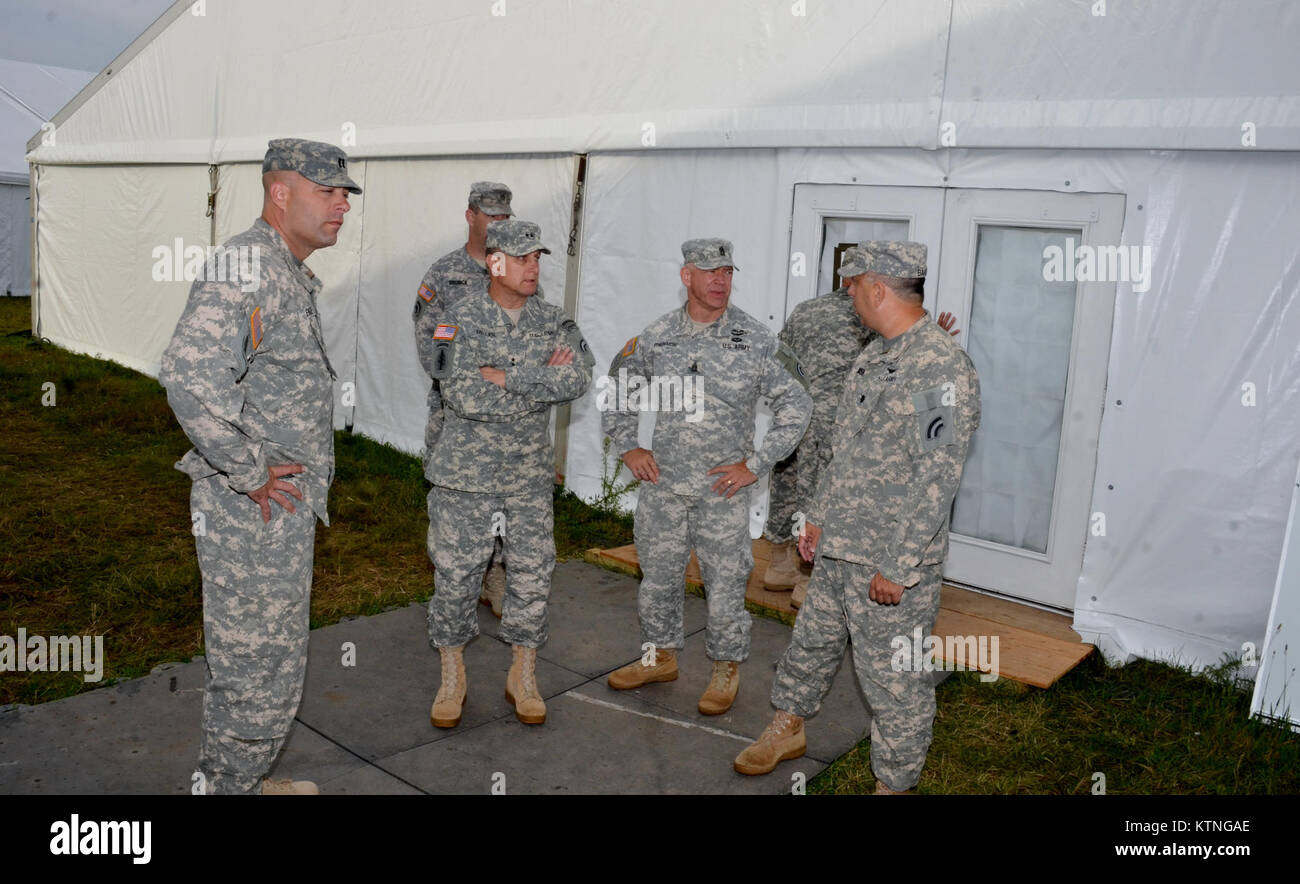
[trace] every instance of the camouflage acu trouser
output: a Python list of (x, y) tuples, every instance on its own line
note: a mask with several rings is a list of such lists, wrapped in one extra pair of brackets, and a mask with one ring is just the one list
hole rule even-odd
[(203, 706), (199, 769), (207, 780), (208, 793), (247, 793), (256, 791), (263, 776), (269, 771), (289, 731), (302, 696), (309, 638), (309, 611), (316, 515), (304, 502), (294, 501), (297, 512), (292, 514), (272, 502), (270, 523), (263, 523), (258, 505), (245, 495), (231, 490), (220, 475), (194, 481), (191, 500), (193, 514), (202, 516), (202, 532), (196, 536), (197, 556), (203, 580), (204, 635), (207, 675)]
[(462, 646), (479, 634), (476, 612), (484, 574), (493, 555), (496, 538), (500, 537), (506, 565), (506, 591), (498, 636), (505, 642), (535, 649), (545, 643), (549, 635), (547, 604), (555, 562), (552, 495), (551, 489), (509, 496), (457, 491), (433, 485), (428, 495), (429, 529), (426, 545), (435, 569), (436, 589), (428, 607), (428, 631), (430, 643), (434, 648)]
[(750, 489), (743, 489), (729, 499), (711, 493), (697, 498), (662, 491), (649, 482), (641, 484), (634, 522), (634, 539), (643, 576), (637, 597), (642, 643), (651, 642), (657, 647), (678, 649), (684, 647), (684, 608), (685, 570), (693, 547), (699, 562), (708, 604), (706, 655), (714, 661), (745, 661), (750, 651), (750, 615), (744, 608), (746, 583), (753, 564), (749, 524)]
[(810, 425), (796, 450), (772, 467), (769, 483), (769, 508), (763, 536), (772, 543), (781, 543), (791, 540), (794, 535), (794, 516), (796, 512), (806, 512), (814, 496), (818, 479), (831, 454), (831, 434), (833, 427)]
[(931, 740), (936, 705), (931, 671), (896, 671), (892, 665), (897, 649), (890, 641), (901, 636), (911, 645), (914, 629), (920, 627), (923, 636), (929, 636), (938, 613), (942, 565), (924, 566), (922, 582), (905, 590), (899, 605), (881, 605), (869, 599), (870, 582), (877, 568), (819, 556), (804, 605), (800, 608), (789, 647), (780, 659), (770, 698), (776, 708), (804, 717), (816, 714), (844, 654), (846, 641), (851, 640), (854, 668), (871, 710), (871, 763), (874, 774), (890, 788), (901, 791), (913, 788), (919, 779)]

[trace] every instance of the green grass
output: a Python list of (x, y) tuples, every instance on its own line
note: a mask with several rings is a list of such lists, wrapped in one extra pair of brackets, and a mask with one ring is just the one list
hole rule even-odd
[[(201, 588), (189, 513), (189, 479), (172, 466), (189, 447), (156, 381), (118, 365), (80, 356), (30, 337), (30, 298), (0, 298), (0, 425), (6, 429), (0, 456), (0, 635), (15, 636), (20, 626), (30, 635), (104, 635), (106, 663), (103, 682), (85, 683), (80, 673), (0, 672), (0, 704), (45, 702), (146, 673), (162, 662), (187, 660), (203, 652)], [(336, 436), (336, 478), (330, 493), (331, 528), (317, 527), (311, 614), (312, 628), (429, 599), (434, 574), (425, 549), (427, 484), (417, 459), (360, 436), (340, 432)], [(590, 508), (572, 494), (556, 490), (557, 550), (560, 559), (580, 557), (589, 548), (631, 542), (631, 518)], [(53, 406), (41, 403), (53, 383)]]
[[(107, 661), (104, 682), (142, 675), (158, 664), (202, 654), (200, 585), (188, 510), (189, 480), (172, 466), (188, 446), (156, 382), (137, 373), (31, 340), (28, 299), (0, 299), (0, 418), (6, 434), (0, 452), (0, 634), (13, 636), (21, 625), (32, 635), (104, 635)], [(975, 674), (957, 673), (940, 685), (933, 741), (919, 793), (1088, 794), (1100, 772), (1109, 794), (1294, 794), (1300, 791), (1300, 736), (1248, 719), (1248, 697), (1221, 676), (1196, 676), (1172, 666), (1144, 661), (1112, 669), (1095, 654), (1047, 691), (1004, 680), (983, 684)], [(331, 492), (331, 529), (318, 528), (311, 619), (313, 627), (428, 599), (434, 582), (425, 549), (427, 488), (418, 460), (360, 436), (336, 435), (336, 479)], [(631, 516), (588, 506), (567, 491), (555, 496), (556, 545), (560, 559), (579, 558), (590, 548), (618, 546), (631, 542)], [(0, 704), (45, 702), (94, 688), (77, 674), (0, 672)], [(874, 789), (866, 740), (807, 784), (810, 794), (860, 794)], [(45, 382), (54, 383), (56, 405), (41, 406)]]
[[(923, 794), (1092, 794), (1097, 774), (1103, 774), (1106, 794), (1295, 794), (1300, 791), (1300, 737), (1285, 729), (1248, 719), (1250, 698), (1221, 674), (1196, 675), (1166, 664), (1142, 661), (1111, 668), (1095, 653), (1047, 691), (1007, 680), (985, 683), (974, 673), (956, 672), (938, 687), (934, 738), (917, 791)], [(856, 747), (808, 783), (809, 793), (854, 794), (872, 791), (876, 782), (869, 765), (869, 740)]]

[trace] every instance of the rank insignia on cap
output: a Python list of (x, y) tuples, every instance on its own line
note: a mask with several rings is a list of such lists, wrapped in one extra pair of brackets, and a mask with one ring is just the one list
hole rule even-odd
[(453, 325), (438, 325), (435, 330), (433, 336), (434, 340), (453, 341), (458, 333), (458, 327)]
[(262, 318), (260, 312), (260, 306), (253, 311), (250, 320), (251, 341), (253, 349), (257, 349), (260, 344), (263, 334)]
[(625, 345), (621, 353), (624, 358), (632, 355), (636, 349), (639, 336), (630, 339)]
[(422, 284), (419, 289), (418, 294), (426, 303), (431, 303), (435, 297), (435, 292), (426, 285)]

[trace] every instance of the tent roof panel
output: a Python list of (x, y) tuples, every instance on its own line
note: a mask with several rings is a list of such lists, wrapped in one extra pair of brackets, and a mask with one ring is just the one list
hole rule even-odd
[(1204, 148), (1241, 147), (1241, 123), (1254, 122), (1263, 149), (1300, 149), (1300, 99), (1287, 49), (1300, 43), (1300, 12), (1283, 1), (1154, 0), (1136, 5), (1112, 3), (1105, 16), (1091, 15), (1092, 4), (1006, 0), (824, 0), (756, 5), (746, 0), (632, 2), (628, 0), (443, 0), (381, 0), (361, 6), (341, 0), (281, 0), (271, 7), (249, 0), (205, 4), (201, 16), (180, 2), (61, 118), (57, 146), (30, 142), (34, 161), (49, 163), (250, 161), (260, 157), (268, 136), (294, 134), (341, 143), (357, 156), (775, 146), (1002, 146)]

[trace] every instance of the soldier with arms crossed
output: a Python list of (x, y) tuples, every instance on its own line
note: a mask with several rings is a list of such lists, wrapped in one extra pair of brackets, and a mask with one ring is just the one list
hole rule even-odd
[(488, 291), (468, 293), (439, 314), (426, 369), (441, 385), (445, 421), (427, 461), (430, 479), (428, 547), (435, 566), (437, 589), (429, 604), (429, 641), (441, 654), (441, 682), (430, 715), (435, 727), (454, 727), (459, 723), (466, 694), (465, 645), (479, 633), (475, 612), (478, 589), (498, 537), (504, 542), (507, 582), (499, 638), (513, 645), (513, 663), (506, 680), (506, 696), (521, 723), (543, 724), (547, 711), (536, 680), (536, 651), (548, 638), (547, 604), (555, 562), (552, 492), (554, 469), (549, 423), (552, 406), (580, 397), (590, 384), (593, 359), (575, 322), (537, 294), (540, 256), (551, 252), (541, 242), (539, 225), (515, 219), (490, 223), (486, 238), (487, 260), (492, 273)]

